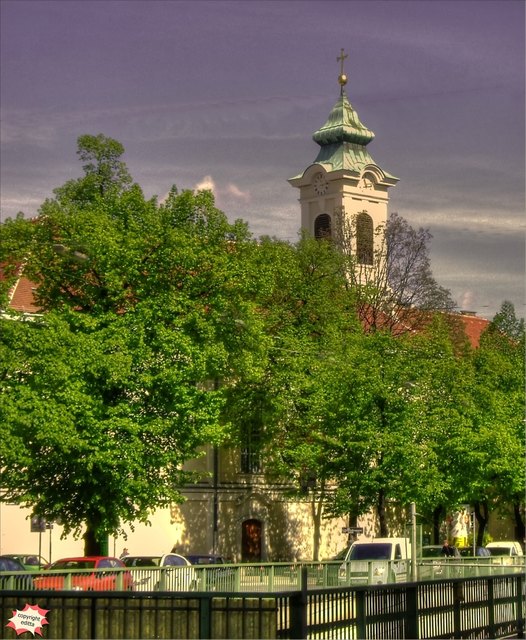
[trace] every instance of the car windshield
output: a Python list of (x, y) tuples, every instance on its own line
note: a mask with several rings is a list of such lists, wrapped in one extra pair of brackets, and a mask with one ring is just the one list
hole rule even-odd
[(443, 555), (442, 551), (442, 547), (438, 546), (434, 547), (423, 547), (422, 550), (422, 557), (427, 558), (441, 557)]
[(89, 569), (95, 567), (95, 561), (89, 560), (63, 560), (55, 562), (51, 565), (50, 569)]
[(20, 571), (25, 569), (17, 560), (9, 558), (0, 558), (0, 571)]
[(128, 556), (122, 559), (126, 567), (152, 567), (159, 566), (160, 557), (134, 557)]
[(391, 544), (387, 543), (386, 544), (379, 543), (375, 544), (357, 544), (353, 546), (350, 556), (350, 560), (389, 560), (391, 552)]
[(509, 549), (504, 547), (492, 547), (488, 549), (491, 555), (494, 556), (505, 556), (510, 555)]
[(216, 556), (209, 556), (205, 555), (203, 556), (187, 556), (188, 560), (193, 564), (222, 564), (224, 560), (220, 557)]
[(163, 566), (185, 566), (186, 562), (184, 558), (183, 557), (175, 556), (166, 556), (163, 562)]

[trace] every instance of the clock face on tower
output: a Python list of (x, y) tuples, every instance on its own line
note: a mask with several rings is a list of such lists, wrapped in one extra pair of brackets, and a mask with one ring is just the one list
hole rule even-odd
[(323, 174), (318, 172), (314, 177), (312, 182), (314, 190), (317, 195), (323, 195), (327, 192), (328, 188), (328, 184)]

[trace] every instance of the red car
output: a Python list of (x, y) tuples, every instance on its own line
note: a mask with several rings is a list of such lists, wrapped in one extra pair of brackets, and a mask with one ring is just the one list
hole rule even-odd
[(42, 590), (73, 590), (82, 591), (133, 590), (133, 580), (130, 572), (126, 570), (124, 563), (118, 558), (103, 556), (67, 558), (56, 561), (47, 567), (39, 576), (34, 579), (34, 588)]

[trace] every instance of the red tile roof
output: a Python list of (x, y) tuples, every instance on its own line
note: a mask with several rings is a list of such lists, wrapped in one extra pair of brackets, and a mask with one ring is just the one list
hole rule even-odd
[(476, 316), (470, 313), (461, 312), (459, 315), (463, 323), (465, 333), (469, 340), (472, 347), (478, 347), (481, 335), (490, 323), (490, 321), (481, 317)]
[(35, 313), (40, 310), (34, 301), (34, 292), (36, 289), (36, 284), (32, 282), (24, 276), (20, 277), (10, 293), (10, 307), (14, 310), (26, 313)]
[[(23, 275), (22, 274), (10, 291), (10, 302), (9, 307), (13, 310), (25, 313), (36, 313), (40, 311), (39, 307), (34, 303), (34, 293), (38, 286)], [(472, 347), (477, 348), (482, 334), (491, 321), (477, 316), (469, 312), (461, 312), (457, 315), (462, 321), (466, 335)], [(403, 333), (408, 330), (411, 323), (405, 324), (399, 323), (399, 327), (395, 322), (395, 326), (391, 327), (394, 333)], [(366, 310), (362, 315), (362, 321), (366, 326), (372, 324), (371, 311)], [(0, 266), (0, 280), (5, 279), (2, 270)], [(375, 322), (379, 322), (377, 318)]]
[[(15, 283), (8, 292), (9, 304), (9, 308), (15, 311), (26, 313), (36, 313), (40, 311), (39, 307), (35, 304), (34, 293), (37, 288), (36, 284), (23, 275), (23, 266), (18, 267), (19, 276)], [(3, 266), (0, 264), (0, 281), (5, 281), (6, 277)]]
[[(365, 330), (369, 330), (372, 327), (388, 329), (393, 335), (402, 335), (406, 333), (418, 333), (432, 320), (433, 313), (412, 308), (401, 308), (391, 316), (376, 311), (365, 305), (360, 312), (360, 319)], [(473, 348), (477, 348), (480, 343), (480, 337), (491, 321), (478, 316), (474, 312), (462, 311), (458, 313), (451, 312), (451, 317), (459, 319), (462, 323), (466, 337)]]

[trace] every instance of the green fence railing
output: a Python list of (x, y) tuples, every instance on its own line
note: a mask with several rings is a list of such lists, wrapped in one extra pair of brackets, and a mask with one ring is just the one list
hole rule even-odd
[(16, 631), (6, 624), (17, 611), (23, 613), (27, 604), (45, 612), (47, 624), (42, 628), (42, 636), (49, 640), (70, 638), (89, 639), (179, 638), (185, 640), (218, 638), (273, 639), (389, 638), (393, 640), (418, 638), (435, 639), (524, 637), (524, 598), (525, 576), (521, 573), (465, 578), (440, 579), (398, 584), (311, 588), (308, 567), (303, 566), (300, 571), (301, 588), (274, 592), (210, 592), (68, 591), (0, 590), (0, 609), (3, 623), (0, 627), (0, 638), (15, 638)]
[[(150, 567), (134, 567), (119, 569), (85, 569), (0, 572), (0, 588), (5, 590), (102, 591), (179, 592), (207, 592), (211, 591), (232, 592), (277, 592), (301, 589), (302, 570), (306, 571), (307, 589), (316, 589), (343, 586), (390, 584), (410, 581), (412, 573), (410, 561), (370, 561), (289, 563), (233, 564), (217, 565)], [(417, 564), (417, 580), (421, 581), (517, 574), (525, 573), (525, 558), (484, 557), (480, 558), (445, 559), (420, 559)]]

